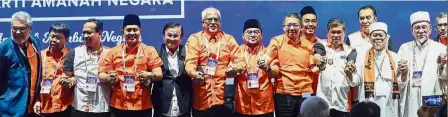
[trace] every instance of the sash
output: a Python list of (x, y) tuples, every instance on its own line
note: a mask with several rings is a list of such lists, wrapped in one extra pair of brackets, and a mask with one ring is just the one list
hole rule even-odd
[[(374, 97), (375, 85), (375, 67), (374, 50), (372, 47), (366, 55), (364, 75), (364, 79), (365, 97), (366, 98)], [(389, 58), (390, 65), (392, 72), (393, 87), (392, 92), (392, 98), (395, 99), (400, 99), (400, 94), (397, 81), (397, 77), (395, 73), (395, 63), (392, 55), (390, 51), (389, 50), (385, 50)]]

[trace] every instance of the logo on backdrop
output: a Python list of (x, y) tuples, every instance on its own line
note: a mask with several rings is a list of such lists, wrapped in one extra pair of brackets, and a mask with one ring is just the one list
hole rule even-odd
[[(103, 33), (100, 40), (102, 42), (107, 42), (116, 43), (117, 45), (121, 43), (124, 39), (121, 33), (116, 33), (116, 31), (112, 31), (103, 31)], [(49, 32), (42, 33), (36, 32), (35, 32), (31, 34), (31, 35), (42, 42), (43, 43), (49, 43)], [(80, 32), (74, 32), (69, 38), (69, 39), (68, 43), (83, 43), (82, 33)], [(5, 33), (0, 33), (0, 42), (2, 42), (6, 40), (8, 38), (3, 34)]]
[[(86, 20), (90, 18), (94, 18), (102, 20), (121, 20), (126, 13), (124, 12), (90, 12), (90, 10), (101, 11), (109, 11), (112, 9), (116, 11), (129, 11), (129, 9), (136, 9), (134, 13), (140, 16), (140, 19), (163, 19), (180, 18), (184, 18), (184, 0), (1, 0), (0, 5), (0, 22), (10, 22), (12, 13), (18, 10), (33, 11), (32, 18), (33, 16), (33, 21), (61, 21)], [(47, 13), (52, 11), (62, 11), (59, 13)], [(70, 13), (63, 13), (67, 11), (70, 11)], [(48, 10), (49, 7), (52, 10)]]

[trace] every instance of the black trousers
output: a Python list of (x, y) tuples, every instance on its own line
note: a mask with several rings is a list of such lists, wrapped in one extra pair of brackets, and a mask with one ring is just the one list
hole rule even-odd
[[(153, 117), (168, 117), (159, 112), (154, 111), (154, 113)], [(181, 115), (176, 117), (191, 117), (191, 113), (190, 112), (188, 113), (184, 113)]]
[(235, 115), (235, 117), (274, 117), (274, 113), (273, 112), (265, 114), (257, 115), (246, 115), (236, 112)]
[(205, 110), (199, 110), (193, 109), (192, 112), (193, 117), (234, 117), (233, 111), (227, 107), (223, 105), (215, 105)]
[(350, 116), (349, 112), (344, 112), (333, 109), (330, 109), (330, 116), (333, 117), (350, 117)]
[(152, 109), (140, 110), (136, 111), (132, 110), (122, 110), (111, 107), (111, 113), (113, 117), (152, 117)]
[(60, 112), (50, 113), (41, 113), (41, 116), (44, 117), (70, 117), (71, 113), (71, 107), (69, 107), (65, 110)]
[(281, 94), (275, 94), (274, 96), (275, 112), (275, 116), (278, 117), (296, 117), (298, 116), (300, 112), (300, 108), (302, 101), (302, 96), (296, 96)]
[(25, 112), (24, 117), (39, 117), (39, 115), (38, 115), (33, 112), (31, 113)]
[(85, 112), (77, 110), (73, 108), (72, 107), (71, 117), (111, 117), (111, 116), (110, 112), (97, 113), (89, 112)]

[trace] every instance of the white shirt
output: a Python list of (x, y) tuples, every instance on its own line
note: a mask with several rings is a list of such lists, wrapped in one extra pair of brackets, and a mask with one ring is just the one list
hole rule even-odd
[[(439, 82), (438, 78), (437, 67), (437, 58), (441, 53), (446, 52), (446, 48), (444, 45), (429, 39), (424, 45), (417, 44), (415, 40), (405, 43), (401, 45), (398, 54), (407, 60), (408, 64), (409, 72), (407, 81), (399, 83), (400, 87), (401, 95), (402, 93), (400, 104), (400, 112), (402, 117), (419, 117), (415, 112), (422, 106), (422, 96), (435, 95), (441, 95), (442, 93)], [(418, 80), (414, 80), (412, 77), (414, 71), (422, 71), (421, 81), (418, 83)], [(422, 84), (422, 85), (418, 86), (418, 84)], [(423, 65), (425, 66), (423, 69)]]
[[(98, 77), (98, 68), (100, 56), (88, 53), (85, 46), (80, 46), (74, 49), (75, 53), (75, 57), (73, 63), (74, 73), (77, 83), (74, 89), (74, 100), (72, 105), (76, 110), (86, 112), (98, 113), (105, 112), (109, 112), (110, 94), (110, 86), (107, 84), (98, 83), (98, 86), (96, 92), (86, 92), (86, 84), (87, 76), (92, 77)], [(106, 55), (109, 50), (108, 48), (103, 48), (102, 56)]]
[[(336, 51), (322, 43), (325, 45), (325, 49), (327, 52), (327, 62), (326, 69), (320, 72), (317, 91), (316, 95), (320, 97), (326, 101), (329, 105), (331, 110), (333, 109), (344, 112), (348, 112), (348, 93), (351, 87), (357, 86), (359, 84), (359, 80), (353, 79), (354, 82), (350, 81), (346, 75), (344, 71), (345, 66), (347, 61), (346, 62), (346, 57), (350, 54), (353, 49), (347, 45), (344, 45), (344, 49), (340, 51)], [(357, 76), (353, 78), (358, 78)]]
[[(167, 47), (166, 47), (168, 63), (169, 63), (169, 69), (171, 74), (175, 77), (179, 76), (178, 56), (179, 50), (178, 48), (173, 54)], [(170, 117), (174, 117), (176, 116), (183, 115), (180, 112), (178, 104), (178, 101), (176, 93), (176, 89), (175, 86), (173, 90), (173, 95), (172, 100), (171, 102), (169, 111), (167, 113), (163, 113), (163, 115)]]
[(372, 47), (372, 43), (371, 45), (370, 40), (367, 36), (364, 38), (363, 38), (361, 33), (362, 32), (359, 31), (355, 32), (349, 35), (348, 37), (350, 44), (350, 46), (354, 48), (358, 51), (366, 51)]

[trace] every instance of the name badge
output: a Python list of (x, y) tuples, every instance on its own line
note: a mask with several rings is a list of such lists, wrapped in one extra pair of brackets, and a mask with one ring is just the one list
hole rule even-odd
[(411, 83), (415, 86), (421, 86), (422, 72), (423, 71), (415, 71), (414, 73), (413, 71), (412, 80), (413, 82)]
[(248, 73), (248, 88), (259, 88), (259, 78), (258, 73)]
[(45, 78), (43, 82), (42, 87), (40, 93), (43, 94), (49, 94), (51, 90), (53, 79), (47, 78)]
[(96, 92), (97, 87), (97, 83), (99, 82), (97, 77), (88, 77), (87, 80), (86, 90), (89, 92)]
[(217, 60), (213, 59), (208, 59), (206, 63), (205, 74), (211, 75), (211, 76), (215, 75), (216, 69), (218, 62)]
[(124, 76), (124, 87), (126, 88), (124, 88), (126, 92), (135, 92), (135, 76)]

